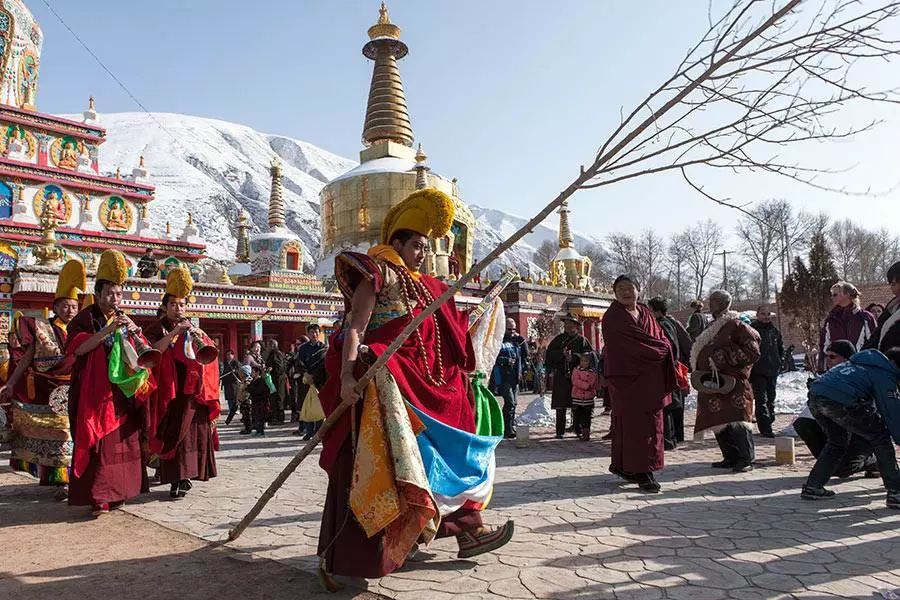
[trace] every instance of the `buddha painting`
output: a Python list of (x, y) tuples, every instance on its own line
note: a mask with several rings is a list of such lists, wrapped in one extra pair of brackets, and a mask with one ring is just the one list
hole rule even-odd
[(130, 227), (132, 219), (130, 209), (126, 205), (124, 200), (117, 196), (113, 196), (106, 201), (105, 205), (101, 211), (101, 221), (107, 230), (118, 231), (127, 231)]
[(70, 141), (66, 141), (62, 146), (60, 150), (58, 162), (57, 163), (60, 168), (71, 169), (77, 168), (78, 154), (74, 143)]
[(67, 222), (67, 213), (65, 204), (59, 194), (55, 191), (50, 191), (46, 196), (45, 204), (46, 208), (52, 211), (59, 222)]

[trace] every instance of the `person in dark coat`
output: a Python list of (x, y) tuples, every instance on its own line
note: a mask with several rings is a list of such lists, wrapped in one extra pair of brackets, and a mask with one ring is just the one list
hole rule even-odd
[(234, 417), (239, 407), (237, 397), (237, 389), (240, 377), (240, 363), (236, 358), (232, 350), (228, 350), (225, 355), (225, 359), (221, 367), (222, 378), (221, 379), (224, 394), (229, 411), (225, 421), (225, 425), (229, 425)]
[[(296, 381), (298, 404), (298, 412), (301, 412), (311, 385), (320, 391), (325, 384), (328, 377), (325, 367), (325, 359), (327, 347), (322, 340), (321, 327), (316, 323), (312, 323), (307, 326), (307, 341), (298, 348), (294, 362), (294, 374), (300, 376)], [(303, 421), (299, 421), (298, 429), (293, 435), (303, 435), (303, 440), (308, 441), (315, 435), (323, 421)]]
[(750, 325), (760, 334), (760, 358), (753, 366), (750, 376), (750, 381), (755, 401), (757, 426), (761, 435), (767, 438), (775, 438), (772, 428), (775, 418), (775, 404), (777, 380), (780, 371), (784, 349), (782, 336), (780, 332), (772, 322), (772, 313), (767, 305), (763, 305), (757, 308), (756, 318)]
[(283, 424), (285, 420), (284, 412), (285, 410), (285, 402), (287, 395), (287, 362), (286, 355), (280, 351), (277, 340), (271, 339), (269, 342), (269, 352), (265, 359), (265, 364), (268, 369), (273, 382), (275, 386), (275, 390), (271, 396), (271, 403), (270, 424)]
[(826, 317), (825, 322), (820, 333), (819, 354), (817, 368), (820, 373), (825, 371), (825, 350), (832, 341), (842, 339), (850, 341), (858, 348), (863, 348), (878, 327), (872, 314), (860, 308), (860, 296), (856, 287), (851, 283), (840, 281), (831, 286), (831, 294), (834, 306)]
[[(677, 361), (689, 367), (691, 350), (693, 341), (686, 329), (676, 320), (667, 315), (668, 302), (660, 297), (655, 297), (648, 302), (648, 306), (653, 312), (672, 348), (673, 355)], [(684, 400), (686, 393), (680, 389), (675, 389), (671, 396), (671, 403), (664, 409), (664, 442), (666, 450), (674, 450), (679, 442), (684, 442)]]
[(695, 340), (709, 324), (709, 319), (703, 313), (704, 303), (698, 299), (691, 302), (690, 307), (694, 310), (688, 318), (686, 329), (692, 340)]
[[(568, 314), (561, 317), (564, 331), (553, 339), (548, 346), (545, 357), (545, 368), (552, 378), (552, 384), (551, 407), (556, 410), (556, 438), (560, 439), (564, 437), (566, 429), (566, 411), (572, 407), (571, 386), (571, 372), (580, 362), (579, 355), (593, 350), (586, 337), (580, 335), (581, 325), (577, 318)], [(576, 436), (580, 436), (580, 432), (575, 431)]]
[(877, 322), (877, 328), (864, 347), (868, 349), (873, 348), (884, 352), (890, 348), (900, 347), (900, 262), (896, 262), (887, 271), (886, 278), (890, 287), (893, 297), (885, 306), (883, 311)]
[(517, 331), (517, 325), (515, 320), (507, 317), (504, 338), (492, 371), (492, 382), (499, 394), (503, 399), (503, 405), (502, 409), (504, 425), (504, 437), (508, 439), (516, 437), (515, 428), (515, 413), (517, 402), (517, 393), (522, 380), (524, 365), (527, 355), (527, 342)]

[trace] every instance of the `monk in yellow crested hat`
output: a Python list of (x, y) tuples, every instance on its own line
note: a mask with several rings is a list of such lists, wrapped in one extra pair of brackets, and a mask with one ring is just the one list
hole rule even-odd
[(80, 260), (72, 259), (65, 264), (59, 275), (53, 305), (55, 318), (63, 324), (67, 324), (77, 313), (79, 309), (78, 299), (80, 294), (87, 293), (87, 282), (85, 265)]
[(405, 199), (390, 209), (382, 225), (381, 236), (381, 244), (375, 246), (367, 253), (374, 258), (384, 260), (406, 268), (413, 272), (419, 271), (427, 253), (429, 239), (441, 238), (449, 232), (453, 222), (455, 207), (451, 197), (435, 188), (425, 188), (414, 192)]
[(174, 339), (179, 334), (192, 328), (187, 318), (187, 300), (193, 289), (194, 282), (189, 270), (183, 266), (170, 270), (166, 280), (166, 291), (161, 301), (160, 311), (169, 322), (167, 329)]

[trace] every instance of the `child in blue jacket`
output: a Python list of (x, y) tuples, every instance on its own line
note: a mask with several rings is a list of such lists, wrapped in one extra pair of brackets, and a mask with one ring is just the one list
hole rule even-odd
[(891, 348), (884, 354), (876, 350), (866, 350), (855, 354), (846, 362), (832, 368), (811, 383), (808, 405), (813, 416), (825, 432), (827, 442), (810, 473), (801, 493), (802, 499), (815, 500), (834, 496), (834, 492), (823, 487), (840, 465), (850, 443), (851, 435), (855, 434), (871, 443), (887, 493), (886, 503), (889, 508), (900, 509), (900, 475), (893, 441), (900, 443), (900, 393), (897, 388), (900, 381), (900, 348)]

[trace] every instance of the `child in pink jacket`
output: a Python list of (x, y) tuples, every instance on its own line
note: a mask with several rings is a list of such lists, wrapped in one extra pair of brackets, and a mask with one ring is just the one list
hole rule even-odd
[(591, 419), (598, 387), (598, 376), (592, 364), (593, 356), (590, 352), (581, 354), (579, 366), (574, 369), (571, 375), (572, 389), (573, 418), (576, 429), (580, 434), (582, 441), (590, 441), (590, 435)]

